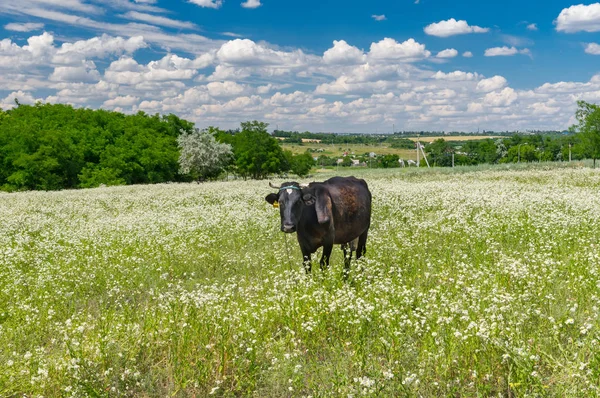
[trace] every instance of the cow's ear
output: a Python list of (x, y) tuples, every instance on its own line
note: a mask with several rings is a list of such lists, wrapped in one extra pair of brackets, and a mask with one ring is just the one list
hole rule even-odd
[(331, 220), (332, 216), (332, 202), (330, 197), (328, 193), (324, 192), (320, 192), (320, 193), (317, 197), (316, 204), (315, 208), (316, 208), (317, 217), (320, 224), (326, 224)]
[(268, 203), (272, 204), (277, 201), (278, 197), (278, 195), (274, 193), (271, 193), (265, 197), (265, 199)]
[(315, 196), (313, 194), (309, 193), (305, 193), (302, 197), (302, 199), (305, 205), (310, 206), (314, 204), (316, 200)]

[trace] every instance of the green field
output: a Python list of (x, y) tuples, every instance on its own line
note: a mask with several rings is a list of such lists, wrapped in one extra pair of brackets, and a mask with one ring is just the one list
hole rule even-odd
[[(368, 144), (351, 144), (311, 143), (307, 143), (300, 144), (282, 143), (281, 146), (284, 150), (289, 150), (295, 154), (301, 154), (308, 150), (315, 151), (319, 150), (319, 152), (312, 152), (314, 156), (326, 155), (330, 157), (340, 157), (346, 152), (352, 155), (364, 155), (373, 152), (377, 155), (397, 154), (402, 159), (407, 160), (411, 159), (416, 160), (417, 158), (415, 149), (409, 149), (393, 148), (386, 143), (370, 145)], [(414, 141), (419, 140), (424, 144), (431, 142), (437, 139), (442, 138), (447, 141), (456, 142), (463, 142), (477, 140), (482, 140), (488, 138), (499, 138), (488, 136), (448, 136), (426, 137), (417, 138), (415, 137), (406, 137)]]
[(416, 160), (416, 150), (392, 148), (384, 144), (382, 145), (345, 144), (327, 144), (313, 143), (293, 144), (285, 143), (281, 145), (282, 149), (291, 151), (295, 154), (300, 154), (305, 152), (310, 149), (315, 151), (323, 149), (319, 152), (312, 152), (314, 157), (315, 156), (325, 155), (331, 157), (341, 157), (344, 152), (358, 156), (373, 152), (377, 155), (396, 154), (402, 159), (406, 160), (411, 159)]
[(349, 281), (342, 279), (342, 252), (334, 247), (330, 270), (305, 276), (295, 236), (280, 233), (278, 212), (263, 200), (270, 191), (267, 180), (115, 187), (73, 191), (0, 194), (0, 397), (159, 397), (248, 396), (259, 397), (440, 396), (575, 397), (599, 395), (600, 377), (600, 170), (539, 164), (512, 169), (504, 167), (441, 169), (348, 170), (367, 179), (374, 197), (373, 219), (365, 258), (353, 262)]

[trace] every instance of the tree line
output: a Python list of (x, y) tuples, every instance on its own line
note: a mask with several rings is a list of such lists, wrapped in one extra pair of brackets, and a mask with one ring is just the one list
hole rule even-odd
[(102, 110), (76, 109), (66, 104), (37, 104), (32, 106), (20, 105), (8, 111), (0, 111), (0, 189), (7, 191), (32, 190), (49, 190), (93, 187), (102, 184), (108, 185), (154, 183), (185, 180), (185, 176), (179, 174), (177, 139), (181, 131), (193, 131), (193, 124), (173, 115), (160, 116), (141, 113), (130, 115)]
[[(0, 191), (71, 189), (111, 185), (155, 183), (215, 179), (228, 172), (243, 178), (261, 179), (274, 174), (294, 173), (302, 177), (307, 175), (315, 164), (326, 166), (338, 165), (338, 159), (320, 155), (315, 162), (310, 152), (296, 155), (282, 149), (278, 140), (267, 131), (268, 124), (257, 121), (243, 122), (237, 130), (222, 130), (215, 127), (199, 130), (192, 123), (173, 115), (151, 115), (141, 112), (131, 115), (102, 110), (76, 109), (68, 105), (39, 103), (34, 105), (20, 105), (6, 111), (0, 110)], [(516, 135), (455, 144), (439, 138), (425, 147), (430, 163), (436, 166), (451, 166), (453, 157), (455, 166), (486, 163), (575, 160), (600, 157), (600, 106), (579, 101), (576, 116), (577, 124), (570, 129), (570, 134), (530, 135)], [(305, 137), (336, 143), (385, 144), (396, 148), (415, 149), (414, 142), (396, 134), (386, 136), (334, 135), (276, 131), (274, 135), (295, 140)], [(370, 166), (387, 168), (399, 166), (399, 157), (393, 154), (371, 158), (366, 153), (361, 159)], [(346, 155), (340, 166), (352, 166), (351, 158)]]
[(222, 130), (215, 127), (211, 127), (202, 130), (196, 129), (192, 132), (182, 134), (179, 139), (179, 144), (181, 151), (180, 164), (183, 171), (200, 181), (218, 177), (223, 171), (233, 173), (243, 178), (261, 179), (273, 174), (282, 174), (291, 172), (301, 177), (306, 176), (314, 165), (314, 159), (310, 153), (295, 155), (290, 151), (283, 150), (278, 141), (267, 132), (268, 124), (263, 122), (256, 121), (242, 122), (239, 130)]
[(454, 160), (454, 165), (473, 165), (485, 163), (508, 163), (550, 161), (563, 161), (589, 159), (593, 159), (595, 168), (596, 159), (600, 158), (600, 106), (579, 100), (576, 115), (577, 124), (571, 127), (568, 132), (543, 135), (539, 134), (532, 134), (526, 135), (518, 134), (508, 137), (456, 143), (447, 142), (442, 137), (425, 146), (430, 164), (435, 166), (446, 167), (451, 166)]
[[(307, 175), (314, 163), (311, 154), (294, 155), (288, 151), (283, 151), (276, 140), (267, 131), (268, 124), (254, 121), (241, 124), (241, 130), (232, 132), (211, 128), (200, 131), (192, 123), (173, 115), (149, 115), (143, 112), (127, 115), (117, 112), (79, 108), (61, 104), (21, 105), (6, 111), (0, 110), (0, 190), (7, 191), (36, 190), (53, 190), (94, 187), (102, 185), (116, 185), (190, 181), (215, 178), (225, 170), (246, 178), (263, 178), (271, 174), (291, 172), (302, 176)], [(198, 148), (206, 150), (212, 142), (214, 152), (203, 151), (212, 157), (199, 157)]]

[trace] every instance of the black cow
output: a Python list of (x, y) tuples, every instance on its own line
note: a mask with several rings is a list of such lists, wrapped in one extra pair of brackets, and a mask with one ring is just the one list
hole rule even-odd
[[(322, 270), (328, 266), (333, 244), (340, 244), (344, 252), (346, 276), (349, 270), (352, 251), (356, 251), (357, 259), (366, 253), (366, 244), (371, 215), (371, 194), (365, 181), (354, 177), (334, 177), (322, 182), (314, 182), (306, 186), (301, 186), (296, 182), (286, 182), (279, 187), (269, 184), (273, 188), (278, 189), (278, 193), (272, 193), (266, 196), (266, 201), (272, 204), (278, 203), (281, 217), (281, 230), (286, 233), (297, 232), (297, 238), (303, 255), (305, 268), (308, 274), (311, 269), (311, 256), (319, 247), (323, 247), (323, 254), (320, 260)], [(348, 247), (350, 250), (349, 257), (347, 251)]]

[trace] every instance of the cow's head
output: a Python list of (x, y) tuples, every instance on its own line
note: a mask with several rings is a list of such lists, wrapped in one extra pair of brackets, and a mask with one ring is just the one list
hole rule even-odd
[[(278, 193), (272, 193), (266, 196), (265, 200), (271, 204), (277, 203), (280, 209), (281, 223), (281, 231), (288, 233), (295, 232), (303, 211), (304, 207), (315, 205), (316, 202), (322, 202), (322, 200), (318, 200), (316, 189), (309, 186), (301, 185), (296, 182), (287, 182), (278, 187), (270, 184), (271, 187), (277, 189)], [(325, 215), (319, 208), (322, 206), (317, 206), (318, 222), (323, 223), (328, 222), (331, 206), (330, 201), (327, 201), (329, 210)]]

